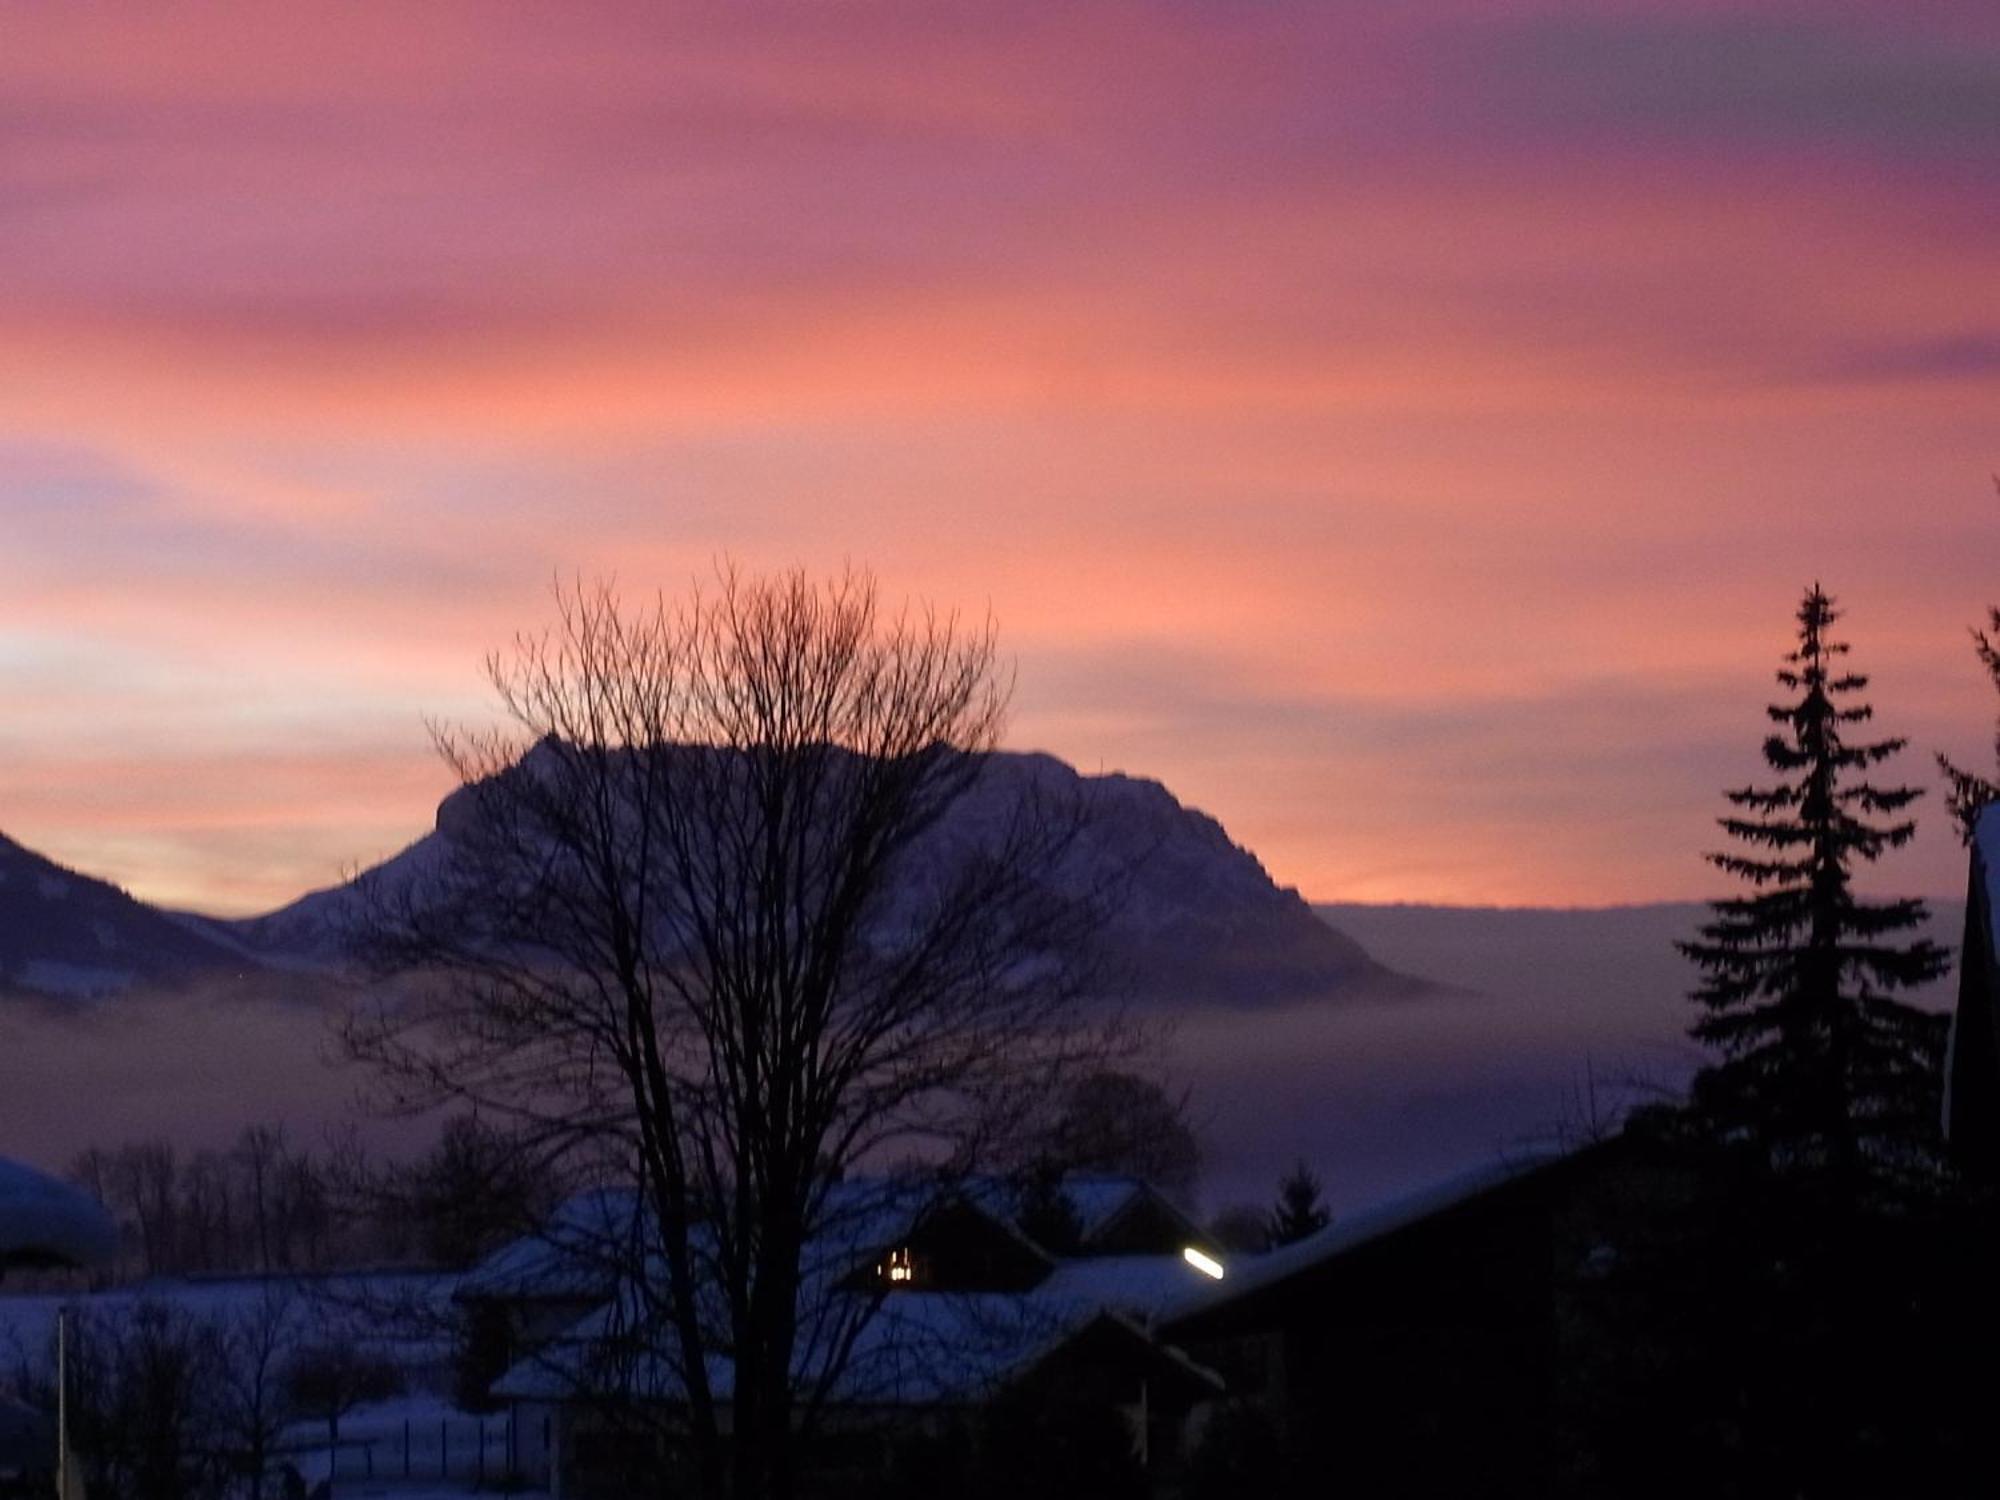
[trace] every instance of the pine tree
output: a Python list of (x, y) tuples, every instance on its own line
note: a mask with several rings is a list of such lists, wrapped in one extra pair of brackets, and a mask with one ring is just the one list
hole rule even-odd
[(1331, 1215), (1320, 1200), (1321, 1184), (1301, 1159), (1280, 1183), (1278, 1201), (1268, 1220), (1268, 1239), (1272, 1249), (1303, 1239), (1331, 1223)]
[[(1964, 839), (1969, 842), (1980, 811), (1987, 805), (2000, 800), (2000, 782), (1962, 770), (1942, 753), (1936, 758), (1949, 783), (1948, 804)], [(2000, 691), (2000, 606), (1989, 609), (1989, 630), (1972, 630), (1975, 651), (1996, 687)], [(1995, 743), (1996, 763), (2000, 765), (2000, 729), (1996, 729)]]
[(1922, 794), (1917, 789), (1879, 787), (1866, 774), (1904, 748), (1902, 738), (1850, 744), (1846, 734), (1873, 714), (1856, 697), (1868, 680), (1839, 666), (1849, 647), (1827, 635), (1838, 615), (1830, 598), (1814, 584), (1798, 608), (1799, 644), (1776, 677), (1797, 699), (1768, 708), (1781, 732), (1767, 737), (1762, 751), (1778, 783), (1726, 793), (1741, 813), (1718, 821), (1752, 852), (1709, 854), (1711, 863), (1752, 885), (1755, 894), (1717, 901), (1699, 941), (1679, 945), (1706, 973), (1694, 996), (1704, 1011), (1690, 1033), (1723, 1054), (1694, 1081), (1696, 1116), (1730, 1138), (1756, 1140), (1776, 1167), (1823, 1168), (1846, 1187), (1882, 1170), (1923, 1160), (1936, 1129), (1944, 1019), (1891, 997), (1944, 973), (1951, 954), (1930, 940), (1902, 936), (1928, 918), (1921, 900), (1861, 901), (1851, 887), (1856, 867), (1910, 841), (1916, 824), (1894, 818)]

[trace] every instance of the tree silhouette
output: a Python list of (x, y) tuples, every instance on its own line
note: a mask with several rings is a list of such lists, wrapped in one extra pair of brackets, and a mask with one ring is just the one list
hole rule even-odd
[(1066, 1092), (1046, 1150), (1064, 1168), (1138, 1176), (1180, 1204), (1191, 1202), (1199, 1179), (1201, 1147), (1187, 1119), (1187, 1093), (1171, 1094), (1154, 1080), (1128, 1072), (1106, 1069), (1082, 1077)]
[(1081, 826), (1082, 811), (1027, 790), (982, 804), (979, 822), (945, 840), (944, 817), (981, 781), (1000, 732), (1008, 690), (992, 628), (917, 609), (883, 613), (868, 575), (745, 577), (725, 565), (712, 592), (631, 610), (608, 584), (558, 591), (559, 623), (488, 661), (508, 729), (438, 736), (462, 787), (440, 812), (439, 858), (418, 883), (376, 882), (358, 934), (382, 973), (424, 977), (412, 995), (351, 1015), (342, 1035), (351, 1056), (373, 1064), (394, 1107), (469, 1106), (527, 1148), (633, 1189), (638, 1209), (604, 1248), (632, 1345), (656, 1357), (678, 1400), (645, 1407), (692, 1458), (697, 1491), (742, 1500), (785, 1495), (875, 1300), (850, 1296), (805, 1260), (809, 1245), (857, 1230), (855, 1200), (834, 1190), (853, 1171), (886, 1159), (923, 1163), (938, 1199), (1001, 1156), (1043, 1099), (1104, 1061), (1103, 1028), (1080, 1012), (1096, 898), (1050, 880)]
[(1711, 853), (1710, 862), (1754, 888), (1750, 895), (1716, 901), (1699, 940), (1678, 945), (1706, 974), (1693, 996), (1704, 1011), (1690, 1033), (1723, 1054), (1695, 1078), (1695, 1114), (1727, 1138), (1755, 1140), (1778, 1167), (1823, 1167), (1850, 1187), (1864, 1173), (1926, 1159), (1938, 1116), (1943, 1018), (1892, 998), (1894, 992), (1934, 979), (1949, 965), (1950, 952), (1927, 939), (1897, 939), (1927, 919), (1921, 900), (1861, 901), (1853, 891), (1854, 868), (1908, 842), (1916, 824), (1894, 817), (1922, 794), (1914, 788), (1876, 786), (1866, 774), (1904, 747), (1902, 738), (1850, 744), (1847, 733), (1873, 716), (1856, 697), (1868, 680), (1838, 666), (1850, 647), (1828, 637), (1837, 614), (1832, 600), (1814, 584), (1798, 609), (1799, 643), (1776, 676), (1797, 697), (1767, 709), (1780, 731), (1766, 738), (1762, 751), (1778, 782), (1726, 793), (1740, 813), (1719, 819), (1722, 828), (1752, 851)]
[(1301, 1159), (1280, 1183), (1278, 1199), (1269, 1219), (1268, 1236), (1270, 1247), (1276, 1248), (1302, 1239), (1326, 1227), (1331, 1221), (1331, 1215), (1321, 1200), (1321, 1183)]

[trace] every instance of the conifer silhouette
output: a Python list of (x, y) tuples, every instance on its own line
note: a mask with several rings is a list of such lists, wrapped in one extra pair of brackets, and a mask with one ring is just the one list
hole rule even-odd
[(1893, 998), (1893, 993), (1938, 977), (1950, 963), (1950, 951), (1927, 939), (1902, 937), (1928, 918), (1922, 900), (1862, 901), (1851, 888), (1856, 867), (1910, 841), (1916, 824), (1898, 815), (1922, 794), (1917, 788), (1876, 786), (1866, 775), (1906, 745), (1900, 737), (1852, 744), (1846, 735), (1873, 715), (1856, 697), (1868, 680), (1839, 666), (1850, 648), (1827, 634), (1839, 613), (1816, 583), (1798, 609), (1799, 643), (1776, 676), (1796, 698), (1767, 709), (1780, 731), (1767, 737), (1762, 751), (1778, 782), (1726, 793), (1739, 812), (1718, 822), (1751, 851), (1711, 853), (1710, 862), (1751, 885), (1753, 894), (1712, 902), (1713, 917), (1696, 941), (1678, 945), (1706, 974), (1693, 996), (1704, 1012), (1690, 1033), (1722, 1054), (1694, 1080), (1695, 1113), (1727, 1137), (1758, 1142), (1776, 1167), (1828, 1169), (1840, 1183), (1924, 1162), (1937, 1129), (1944, 1018)]

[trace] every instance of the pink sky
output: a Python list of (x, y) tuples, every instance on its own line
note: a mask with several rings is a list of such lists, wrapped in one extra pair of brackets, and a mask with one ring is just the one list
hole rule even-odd
[[(1929, 782), (1931, 749), (1982, 761), (1996, 706), (1964, 639), (2000, 578), (2000, 18), (1992, 5), (1329, 3), (931, 4), (53, 7), (0, 2), (0, 831), (152, 899), (235, 912), (268, 908), (416, 837), (447, 785), (421, 720), (483, 713), (482, 653), (547, 617), (551, 574), (614, 572), (632, 591), (678, 586), (725, 551), (750, 567), (870, 565), (888, 593), (995, 613), (1020, 672), (1010, 743), (1160, 779), (1318, 899), (1594, 903), (1706, 894), (1721, 788), (1749, 780), (1797, 594), (1816, 578), (1840, 597), (1885, 730), (1913, 737), (1901, 771)], [(1885, 883), (1950, 895), (1963, 866), (1933, 800), (1926, 832)]]

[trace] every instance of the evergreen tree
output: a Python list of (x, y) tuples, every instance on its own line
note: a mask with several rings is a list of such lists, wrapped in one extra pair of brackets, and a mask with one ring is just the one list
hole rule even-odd
[(1271, 1248), (1276, 1248), (1302, 1239), (1326, 1227), (1331, 1221), (1331, 1215), (1320, 1199), (1321, 1184), (1301, 1159), (1280, 1183), (1278, 1201), (1268, 1221), (1268, 1239)]
[(1938, 977), (1950, 963), (1948, 949), (1905, 935), (1928, 917), (1921, 900), (1861, 901), (1851, 888), (1855, 867), (1909, 841), (1916, 824), (1894, 817), (1922, 794), (1916, 788), (1875, 786), (1866, 774), (1905, 746), (1901, 738), (1851, 744), (1846, 736), (1873, 714), (1856, 696), (1868, 680), (1839, 666), (1849, 647), (1827, 635), (1837, 616), (1832, 600), (1815, 584), (1798, 610), (1799, 642), (1776, 677), (1796, 698), (1767, 710), (1780, 729), (1762, 747), (1777, 784), (1726, 793), (1740, 813), (1718, 821), (1751, 852), (1709, 854), (1710, 862), (1751, 885), (1754, 894), (1712, 902), (1714, 918), (1682, 951), (1706, 972), (1694, 996), (1704, 1011), (1690, 1033), (1723, 1054), (1694, 1080), (1696, 1116), (1729, 1138), (1757, 1141), (1775, 1167), (1824, 1168), (1849, 1187), (1862, 1175), (1922, 1159), (1936, 1131), (1944, 1019), (1893, 998), (1893, 993)]
[[(1963, 838), (1969, 842), (1980, 810), (1990, 803), (2000, 800), (2000, 782), (1960, 769), (1946, 756), (1939, 754), (1937, 760), (1949, 783), (1949, 805)], [(1992, 680), (1996, 690), (2000, 690), (2000, 606), (1989, 609), (1989, 629), (1972, 631), (1975, 651)], [(1996, 730), (1995, 746), (1996, 764), (2000, 764), (2000, 730)]]

